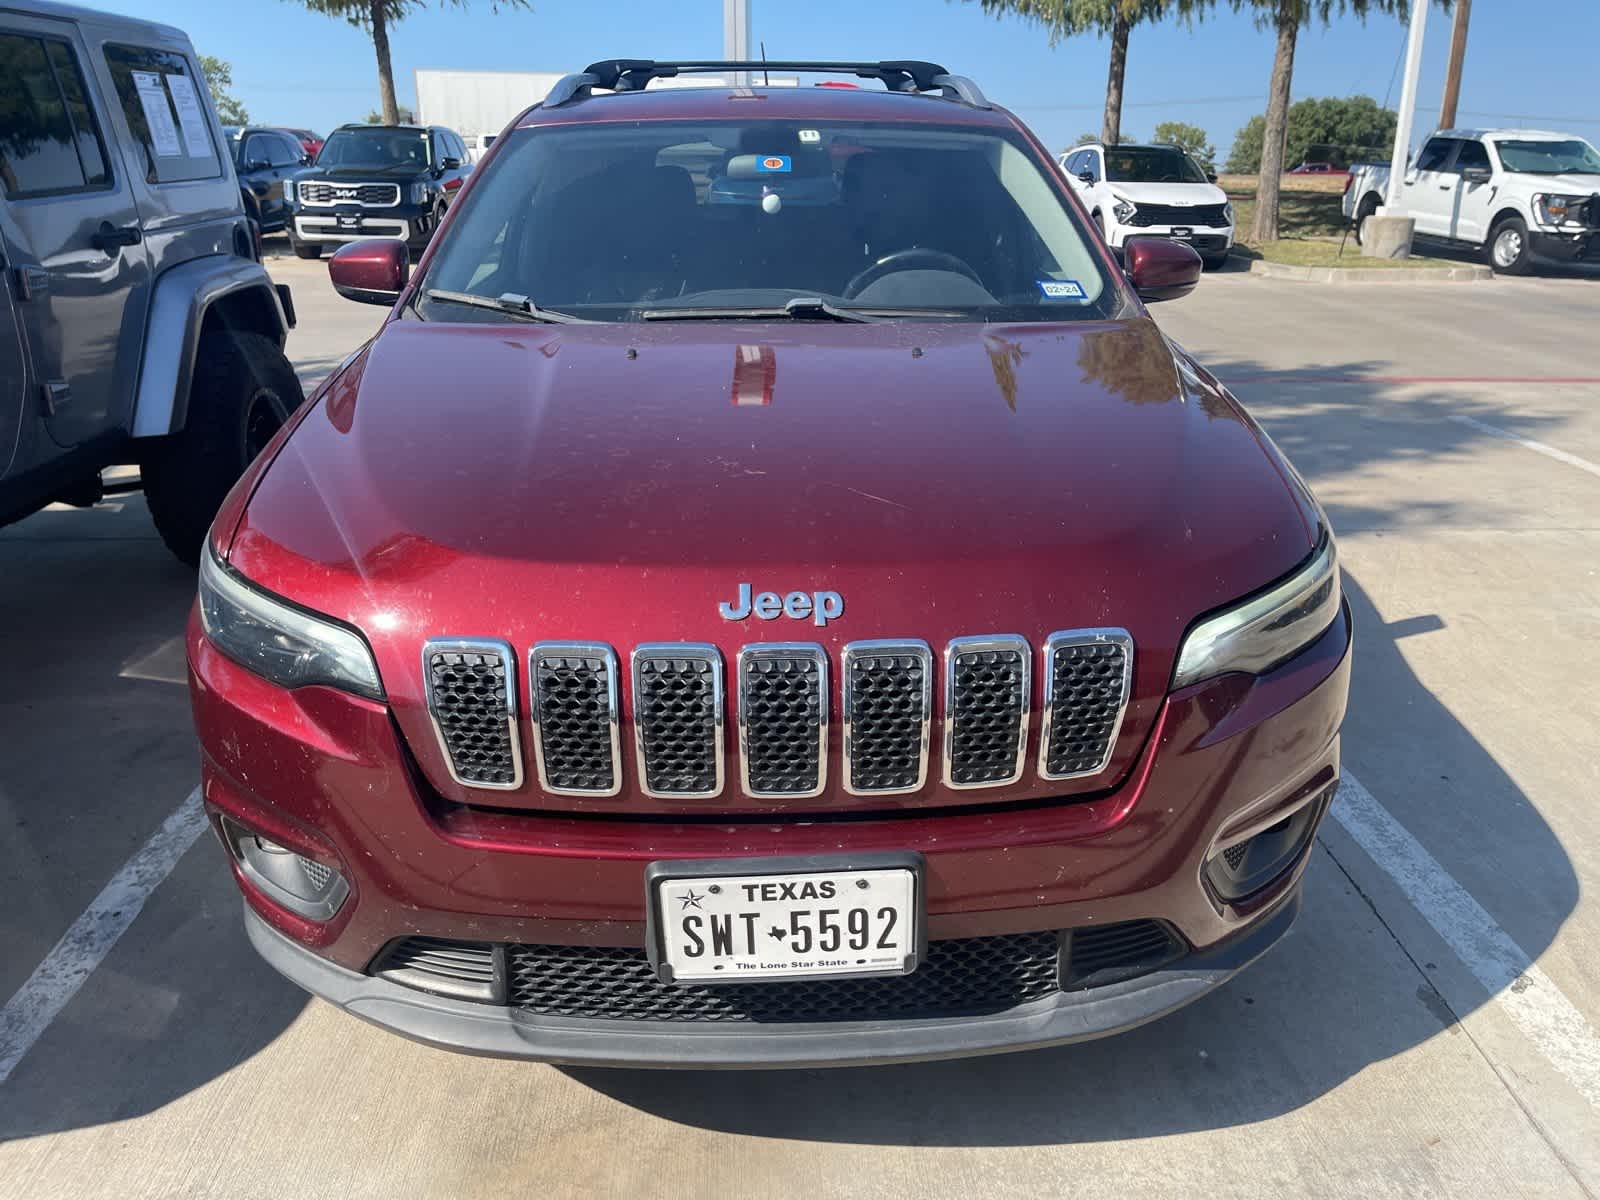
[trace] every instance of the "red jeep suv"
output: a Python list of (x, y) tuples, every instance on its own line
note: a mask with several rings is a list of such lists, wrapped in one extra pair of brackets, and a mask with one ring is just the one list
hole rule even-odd
[[(1142, 302), (1186, 294), (1201, 268), (1189, 247), (1133, 239), (1119, 268), (1038, 140), (968, 80), (924, 62), (765, 64), (768, 70), (861, 76), (884, 88), (764, 87), (758, 64), (608, 61), (566, 78), (494, 143), (413, 275), (398, 241), (347, 245), (329, 267), (342, 294), (390, 307), (385, 323), (290, 420), (230, 495), (211, 531), (187, 646), (207, 805), (245, 899), (248, 936), (282, 974), (351, 1013), (422, 1041), (477, 1053), (618, 1066), (807, 1066), (940, 1057), (1073, 1041), (1135, 1026), (1204, 995), (1267, 950), (1294, 922), (1313, 836), (1336, 788), (1352, 633), (1326, 517), (1290, 464), (1220, 383), (1159, 331)], [(661, 76), (752, 70), (753, 85), (647, 89)]]

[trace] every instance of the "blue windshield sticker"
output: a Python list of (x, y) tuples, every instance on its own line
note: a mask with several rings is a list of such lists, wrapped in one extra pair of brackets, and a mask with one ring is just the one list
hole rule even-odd
[(792, 169), (790, 156), (770, 155), (765, 155), (758, 158), (756, 168), (758, 173), (790, 173)]
[(1044, 300), (1086, 300), (1087, 296), (1085, 290), (1079, 281), (1073, 280), (1036, 280)]

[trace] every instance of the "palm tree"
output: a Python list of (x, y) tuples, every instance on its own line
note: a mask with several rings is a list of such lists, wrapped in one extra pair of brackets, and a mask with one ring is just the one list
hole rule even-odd
[[(384, 125), (399, 125), (399, 113), (395, 95), (388, 31), (414, 9), (424, 7), (424, 0), (297, 0), (304, 6), (314, 12), (342, 19), (366, 31), (372, 39), (377, 60), (381, 109)], [(496, 12), (503, 6), (509, 8), (527, 8), (530, 0), (490, 0), (491, 11)], [(441, 0), (453, 7), (466, 7), (467, 0)]]

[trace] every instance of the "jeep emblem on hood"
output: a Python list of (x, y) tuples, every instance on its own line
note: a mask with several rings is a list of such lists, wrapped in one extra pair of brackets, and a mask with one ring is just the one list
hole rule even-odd
[(781, 616), (797, 619), (813, 618), (815, 625), (821, 627), (842, 615), (844, 607), (842, 596), (835, 591), (791, 592), (784, 596), (771, 592), (752, 593), (752, 586), (748, 583), (740, 583), (736, 601), (720, 603), (719, 613), (725, 620), (741, 621), (753, 614), (759, 619), (771, 620)]

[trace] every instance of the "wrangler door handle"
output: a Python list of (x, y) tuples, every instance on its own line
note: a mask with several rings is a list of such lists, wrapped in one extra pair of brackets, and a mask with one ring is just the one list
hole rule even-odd
[(142, 230), (136, 225), (116, 227), (107, 222), (102, 222), (97, 231), (91, 236), (90, 241), (95, 248), (107, 253), (122, 247), (136, 245), (142, 241)]

